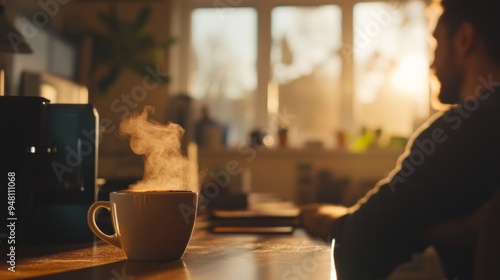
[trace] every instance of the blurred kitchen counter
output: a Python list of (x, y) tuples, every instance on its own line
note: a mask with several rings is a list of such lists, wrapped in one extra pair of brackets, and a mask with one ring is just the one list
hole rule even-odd
[(346, 150), (331, 150), (319, 148), (300, 149), (286, 148), (277, 148), (271, 149), (247, 147), (236, 149), (199, 149), (198, 156), (200, 169), (206, 178), (213, 180), (223, 180), (229, 175), (231, 182), (231, 187), (237, 191), (242, 188), (254, 192), (271, 192), (276, 194), (284, 200), (291, 201), (300, 204), (314, 201), (320, 187), (320, 174), (326, 174), (333, 180), (348, 180), (348, 186), (342, 195), (341, 202), (347, 205), (354, 203), (358, 198), (365, 194), (367, 190), (373, 187), (377, 181), (387, 176), (390, 171), (395, 168), (398, 157), (403, 153), (403, 149), (373, 149), (363, 153), (352, 153)]

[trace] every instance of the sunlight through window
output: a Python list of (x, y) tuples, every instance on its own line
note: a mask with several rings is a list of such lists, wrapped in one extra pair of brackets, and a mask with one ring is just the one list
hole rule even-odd
[[(279, 104), (279, 112), (284, 111), (295, 116), (291, 121), (289, 129), (296, 146), (300, 146), (309, 141), (321, 142), (328, 147), (332, 146), (334, 131), (338, 128), (340, 120), (339, 108), (340, 90), (341, 59), (338, 53), (341, 47), (341, 11), (339, 7), (334, 5), (327, 5), (316, 7), (297, 7), (291, 6), (274, 8), (272, 12), (272, 46), (271, 50), (272, 78), (273, 82), (278, 84), (277, 88)], [(272, 96), (267, 97), (275, 98), (274, 91)]]
[(283, 127), (276, 127), (276, 116), (286, 114), (293, 117), (284, 125), (288, 132), (288, 146), (301, 147), (310, 142), (314, 147), (336, 148), (339, 133), (347, 135), (346, 141), (351, 143), (360, 136), (361, 131), (380, 132), (383, 139), (409, 137), (412, 132), (430, 116), (430, 93), (433, 83), (429, 78), (429, 66), (430, 56), (428, 0), (350, 2), (342, 1), (337, 4), (314, 6), (305, 1), (295, 5), (282, 6), (278, 3), (258, 1), (235, 5), (211, 6), (209, 0), (201, 0), (188, 9), (191, 17), (190, 37), (184, 46), (190, 46), (188, 74), (184, 80), (190, 95), (209, 108), (210, 115), (227, 129), (227, 145), (234, 148), (248, 142), (251, 131), (256, 128), (272, 133), (271, 137), (277, 137), (277, 132)]
[(358, 3), (354, 7), (354, 53), (355, 83), (354, 116), (358, 125), (370, 129), (381, 129), (384, 136), (408, 136), (429, 116), (429, 86), (428, 29), (425, 17), (426, 4), (421, 1), (411, 1), (397, 4), (385, 2)]
[(257, 54), (257, 14), (254, 8), (199, 8), (192, 11), (192, 28), (191, 37), (192, 47), (191, 74), (192, 72), (190, 87), (192, 96), (208, 107), (211, 114), (217, 121), (228, 128), (228, 143), (234, 145), (240, 140), (245, 138), (251, 127), (254, 116), (254, 101), (257, 84), (256, 64)]

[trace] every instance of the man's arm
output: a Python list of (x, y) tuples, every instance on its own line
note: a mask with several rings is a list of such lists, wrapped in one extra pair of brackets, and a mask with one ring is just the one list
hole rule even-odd
[(326, 242), (330, 242), (333, 237), (331, 232), (333, 227), (334, 222), (340, 217), (346, 215), (348, 212), (348, 208), (343, 206), (323, 204), (310, 204), (301, 208), (300, 219), (301, 225), (311, 236), (318, 237)]
[(478, 209), (472, 214), (464, 218), (450, 220), (436, 225), (427, 230), (422, 237), (423, 242), (435, 245), (472, 245), (477, 242), (480, 230), (485, 220), (491, 204), (491, 200)]
[(486, 215), (485, 220), (482, 226), (478, 242), (476, 256), (475, 279), (479, 280), (496, 279), (500, 279), (500, 200), (500, 189), (495, 195), (491, 202), (491, 206)]

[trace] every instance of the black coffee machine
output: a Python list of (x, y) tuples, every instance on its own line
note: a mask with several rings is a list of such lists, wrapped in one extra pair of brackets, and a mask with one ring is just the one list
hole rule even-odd
[[(3, 183), (0, 207), (1, 220), (8, 228), (0, 228), (0, 245), (6, 244), (14, 233), (17, 246), (36, 244), (67, 243), (90, 241), (94, 238), (87, 225), (86, 216), (89, 206), (95, 201), (97, 192), (96, 176), (99, 135), (97, 111), (89, 104), (51, 104), (46, 98), (27, 96), (0, 96), (0, 150), (1, 174)], [(12, 224), (16, 226), (12, 232)]]

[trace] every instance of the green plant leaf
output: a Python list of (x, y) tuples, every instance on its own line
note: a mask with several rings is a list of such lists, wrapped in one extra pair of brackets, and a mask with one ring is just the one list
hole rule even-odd
[(148, 7), (144, 7), (140, 12), (136, 20), (135, 27), (137, 31), (142, 30), (146, 24), (148, 22), (151, 11), (152, 10)]
[[(149, 76), (152, 74), (146, 69), (150, 68), (155, 69), (156, 67), (154, 64), (135, 61), (131, 63), (130, 68), (132, 69), (141, 76), (144, 77)], [(156, 74), (158, 75), (154, 77), (156, 82), (160, 84), (168, 83), (170, 81), (170, 77), (167, 75), (162, 75), (159, 73)]]
[(116, 17), (103, 13), (99, 13), (98, 16), (100, 20), (104, 23), (109, 30), (111, 32), (115, 34), (121, 33), (120, 32), (121, 26)]
[(168, 48), (168, 47), (176, 42), (175, 38), (168, 38), (166, 39), (159, 44), (161, 48), (165, 49)]
[[(103, 94), (107, 94), (118, 78), (121, 71), (122, 67), (127, 67), (143, 76), (149, 75), (146, 70), (146, 66), (156, 65), (162, 61), (165, 49), (175, 42), (173, 38), (168, 38), (158, 43), (154, 39), (153, 35), (144, 34), (143, 30), (149, 20), (151, 9), (145, 6), (138, 14), (135, 22), (120, 22), (116, 15), (99, 14), (99, 18), (109, 30), (109, 34), (103, 36), (99, 35), (95, 36), (94, 47), (95, 51), (93, 56), (98, 66), (103, 65), (110, 67), (108, 72), (98, 81), (97, 85)], [(162, 83), (169, 82), (169, 76), (162, 77), (158, 82)]]

